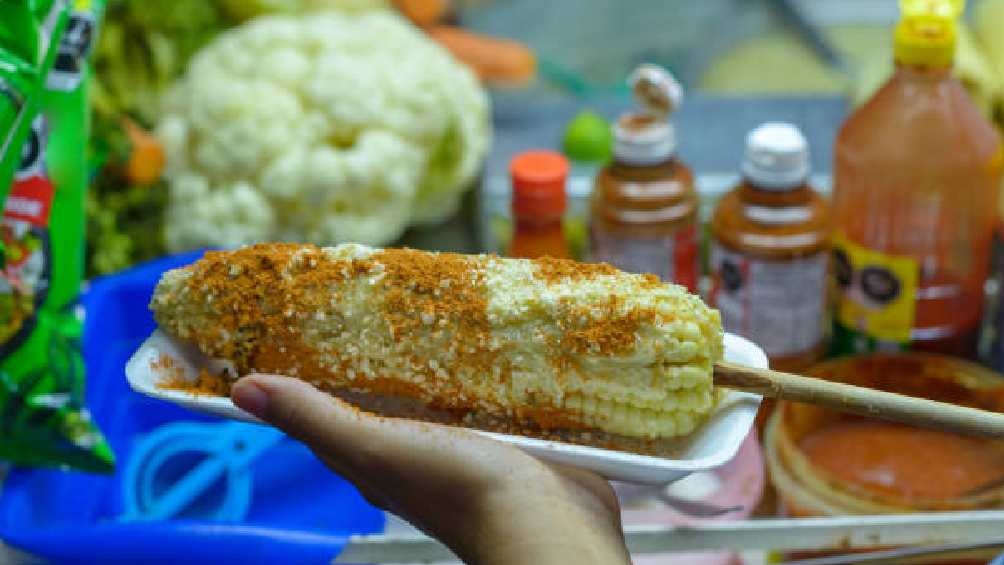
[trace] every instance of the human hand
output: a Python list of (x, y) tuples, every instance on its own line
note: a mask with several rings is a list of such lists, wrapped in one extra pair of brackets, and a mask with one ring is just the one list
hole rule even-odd
[(232, 397), (237, 406), (286, 432), (306, 445), (334, 471), (354, 483), (371, 503), (398, 515), (447, 545), (466, 563), (493, 565), (520, 563), (581, 565), (631, 563), (624, 543), (617, 500), (608, 482), (591, 472), (542, 462), (514, 447), (462, 429), (402, 419), (386, 418), (364, 413), (302, 381), (279, 376), (253, 375), (241, 379), (233, 386)]

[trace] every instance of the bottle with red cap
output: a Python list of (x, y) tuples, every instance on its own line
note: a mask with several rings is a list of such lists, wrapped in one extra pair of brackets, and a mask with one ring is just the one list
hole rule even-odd
[(510, 172), (512, 184), (512, 206), (514, 233), (507, 254), (512, 257), (531, 258), (546, 256), (561, 258), (571, 258), (571, 253), (563, 230), (562, 219), (567, 206), (566, 183), (569, 167), (568, 161), (559, 153), (543, 150), (535, 150), (521, 153), (515, 156), (510, 163)]

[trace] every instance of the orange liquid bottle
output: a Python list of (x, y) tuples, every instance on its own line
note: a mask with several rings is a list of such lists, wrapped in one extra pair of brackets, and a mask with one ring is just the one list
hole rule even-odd
[(531, 258), (546, 256), (558, 258), (571, 258), (571, 252), (562, 225), (562, 219), (567, 207), (566, 183), (569, 167), (568, 161), (560, 154), (549, 151), (526, 151), (514, 157), (509, 165), (513, 192), (512, 207), (514, 230), (513, 237), (507, 253), (510, 257)]
[(835, 147), (833, 210), (836, 229), (834, 241), (834, 269), (839, 290), (834, 337), (836, 353), (853, 353), (873, 350), (914, 349), (969, 356), (975, 353), (989, 261), (1002, 159), (1000, 142), (994, 128), (984, 119), (950, 71), (954, 53), (956, 19), (962, 2), (928, 0), (919, 2), (901, 1), (903, 14), (895, 35), (896, 70), (892, 79), (842, 125)]

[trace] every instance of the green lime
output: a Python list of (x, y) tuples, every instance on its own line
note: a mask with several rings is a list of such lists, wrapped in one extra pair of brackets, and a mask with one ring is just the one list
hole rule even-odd
[(586, 110), (579, 113), (568, 125), (565, 132), (563, 143), (563, 149), (566, 155), (573, 160), (591, 162), (603, 162), (609, 159), (612, 149), (613, 137), (609, 123), (604, 118), (592, 111)]

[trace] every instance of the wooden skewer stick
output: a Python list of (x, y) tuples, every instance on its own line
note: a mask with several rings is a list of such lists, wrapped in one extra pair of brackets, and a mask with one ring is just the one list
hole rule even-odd
[(1004, 439), (1004, 414), (976, 409), (942, 402), (918, 398), (841, 383), (769, 370), (748, 367), (720, 361), (714, 368), (714, 384), (718, 386), (760, 394), (766, 397), (808, 403), (840, 411), (913, 425), (970, 435), (974, 435)]

